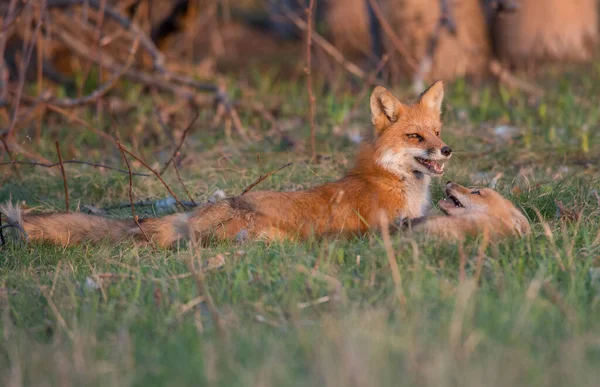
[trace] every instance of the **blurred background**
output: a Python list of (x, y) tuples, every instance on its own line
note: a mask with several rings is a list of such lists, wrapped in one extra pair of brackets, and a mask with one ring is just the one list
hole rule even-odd
[[(598, 1), (591, 0), (237, 0), (3, 0), (0, 7), (3, 16), (0, 39), (0, 133), (7, 143), (13, 143), (15, 133), (37, 121), (37, 138), (47, 114), (60, 108), (93, 107), (102, 132), (108, 121), (103, 112), (124, 113), (137, 102), (127, 98), (127, 90), (118, 88), (122, 80), (155, 97), (154, 102), (163, 107), (162, 124), (170, 125), (174, 110), (165, 106), (176, 100), (175, 106), (215, 109), (247, 140), (260, 135), (241, 127), (236, 109), (251, 110), (275, 126), (284, 96), (268, 96), (260, 102), (254, 98), (261, 84), (284, 81), (294, 83), (306, 77), (308, 60), (318, 95), (347, 91), (357, 92), (376, 83), (418, 93), (431, 81), (463, 79), (475, 85), (485, 82), (498, 82), (523, 91), (533, 98), (539, 98), (544, 92), (535, 82), (537, 73), (553, 65), (554, 77), (569, 64), (592, 62), (598, 47)], [(311, 46), (307, 48), (309, 29)], [(171, 101), (155, 102), (163, 97)]]
[[(387, 87), (403, 102), (413, 101), (435, 79), (445, 79), (442, 138), (454, 151), (443, 178), (431, 181), (431, 203), (442, 198), (444, 181), (495, 188), (521, 209), (532, 223), (533, 235), (488, 248), (486, 239), (459, 245), (395, 234), (388, 250), (376, 233), (351, 240), (326, 239), (297, 243), (216, 244), (200, 249), (163, 250), (129, 244), (59, 247), (9, 243), (0, 248), (0, 385), (121, 386), (137, 385), (286, 386), (598, 386), (600, 378), (600, 59), (598, 52), (598, 0), (0, 0), (0, 203), (19, 201), (29, 211), (78, 211), (124, 218), (162, 215), (241, 193), (260, 180), (255, 189), (298, 190), (340, 178), (350, 167), (360, 141), (370, 132), (369, 96), (375, 84)], [(204, 296), (211, 295), (229, 338), (222, 338)], [(203, 261), (205, 289), (185, 262)], [(390, 273), (389, 251), (393, 251), (403, 280), (399, 285)], [(174, 195), (186, 204), (176, 208)]]

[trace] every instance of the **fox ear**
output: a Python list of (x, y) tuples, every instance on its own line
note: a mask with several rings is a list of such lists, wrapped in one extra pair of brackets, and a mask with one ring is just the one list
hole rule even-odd
[(403, 111), (404, 107), (401, 102), (386, 89), (378, 85), (373, 91), (371, 95), (370, 102), (371, 114), (372, 122), (377, 132), (380, 133), (388, 126), (392, 123), (397, 121)]
[(432, 84), (429, 88), (422, 93), (419, 100), (419, 104), (424, 106), (432, 110), (438, 114), (441, 114), (441, 107), (444, 96), (444, 92), (443, 81), (438, 80)]

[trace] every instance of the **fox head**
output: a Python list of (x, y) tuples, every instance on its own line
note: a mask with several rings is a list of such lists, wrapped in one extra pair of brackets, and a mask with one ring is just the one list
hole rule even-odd
[(379, 86), (375, 88), (371, 96), (370, 102), (372, 121), (376, 133), (376, 137), (374, 142), (376, 163), (381, 167), (399, 177), (404, 177), (415, 172), (433, 176), (442, 176), (444, 169), (444, 162), (451, 157), (452, 149), (441, 140), (441, 105), (444, 97), (443, 82), (438, 80), (426, 90), (419, 98), (418, 102), (412, 105), (406, 105), (402, 103), (386, 89)]
[(441, 210), (450, 216), (473, 215), (483, 215), (493, 217), (501, 220), (520, 235), (529, 234), (530, 228), (528, 220), (512, 203), (497, 192), (489, 188), (468, 188), (452, 182), (447, 182), (445, 189), (446, 197), (438, 203)]

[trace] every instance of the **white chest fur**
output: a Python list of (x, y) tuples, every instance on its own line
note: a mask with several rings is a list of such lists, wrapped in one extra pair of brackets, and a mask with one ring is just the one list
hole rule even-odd
[(406, 205), (399, 215), (401, 218), (408, 219), (417, 218), (425, 215), (430, 205), (430, 187), (431, 177), (427, 175), (423, 175), (419, 178), (412, 176), (405, 180), (405, 195)]

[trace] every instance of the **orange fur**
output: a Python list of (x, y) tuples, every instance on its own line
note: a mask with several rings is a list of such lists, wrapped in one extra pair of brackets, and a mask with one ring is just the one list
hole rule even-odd
[(437, 216), (431, 217), (417, 223), (413, 230), (420, 232), (425, 232), (437, 238), (460, 240), (470, 236), (486, 235), (493, 242), (509, 236), (522, 236), (530, 233), (530, 225), (526, 218), (511, 202), (495, 191), (489, 188), (479, 189), (470, 189), (449, 181), (446, 186), (446, 193), (447, 197), (439, 202), (439, 207), (449, 216)]
[[(384, 212), (390, 222), (397, 218), (411, 219), (423, 216), (429, 203), (429, 187), (431, 176), (443, 175), (443, 164), (451, 155), (451, 150), (440, 138), (441, 125), (440, 118), (443, 89), (443, 82), (436, 82), (422, 94), (418, 102), (409, 106), (402, 103), (383, 87), (376, 87), (371, 97), (371, 111), (375, 134), (374, 139), (362, 145), (355, 165), (342, 179), (303, 191), (289, 192), (257, 191), (205, 205), (192, 212), (141, 220), (141, 227), (153, 242), (161, 246), (169, 246), (191, 237), (204, 240), (210, 238), (233, 240), (246, 238), (271, 240), (284, 238), (303, 239), (313, 236), (361, 234), (378, 225), (380, 212)], [(142, 241), (144, 237), (132, 220), (116, 220), (82, 214), (51, 214), (47, 215), (24, 216), (21, 223), (31, 240), (42, 240), (65, 245), (106, 238), (116, 241), (129, 236)], [(18, 216), (5, 212), (12, 223)]]

